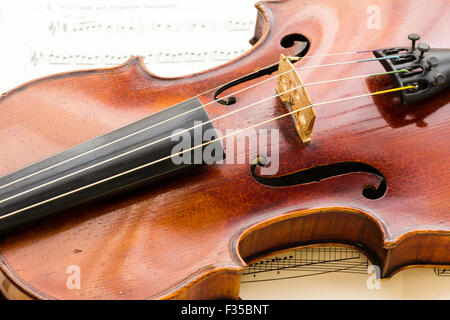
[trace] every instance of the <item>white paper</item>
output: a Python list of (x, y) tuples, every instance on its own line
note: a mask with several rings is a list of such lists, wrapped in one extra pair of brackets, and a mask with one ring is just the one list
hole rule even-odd
[(0, 29), (2, 33), (2, 47), (0, 65), (2, 76), (0, 80), (0, 91), (4, 92), (29, 80), (47, 75), (66, 71), (114, 66), (123, 63), (132, 56), (142, 55), (147, 68), (155, 74), (168, 77), (188, 74), (204, 70), (222, 64), (250, 49), (249, 39), (253, 36), (256, 14), (253, 0), (231, 0), (224, 2), (213, 1), (147, 0), (129, 0), (125, 1), (113, 0), (36, 0), (32, 1), (16, 0), (0, 4)]
[[(256, 18), (255, 0), (229, 0), (225, 1), (195, 0), (184, 1), (178, 0), (23, 0), (7, 1), (3, 0), (0, 6), (0, 28), (2, 36), (0, 67), (0, 92), (5, 92), (27, 81), (47, 75), (66, 71), (114, 66), (125, 62), (130, 56), (141, 55), (148, 69), (157, 75), (169, 77), (194, 73), (219, 65), (241, 54), (250, 48), (249, 39), (253, 36)], [(389, 280), (382, 282), (381, 290), (369, 290), (366, 285), (368, 275), (334, 272), (313, 276), (271, 281), (241, 284), (241, 298), (248, 299), (397, 299), (407, 298), (450, 299), (450, 277), (437, 277), (432, 269), (410, 269), (399, 273)], [(303, 272), (283, 269), (280, 273), (301, 276)], [(278, 275), (275, 270), (273, 274), (259, 275), (254, 277), (269, 277)]]

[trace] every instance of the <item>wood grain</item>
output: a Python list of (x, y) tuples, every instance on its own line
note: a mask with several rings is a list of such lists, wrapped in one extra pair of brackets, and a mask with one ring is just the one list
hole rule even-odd
[[(151, 187), (105, 201), (72, 209), (3, 238), (0, 243), (0, 268), (5, 277), (29, 297), (41, 299), (175, 299), (238, 298), (240, 274), (248, 260), (282, 248), (326, 242), (351, 244), (365, 251), (381, 268), (383, 277), (388, 277), (404, 267), (426, 265), (450, 265), (449, 148), (450, 93), (446, 92), (419, 105), (402, 106), (394, 95), (360, 99), (318, 107), (313, 141), (305, 147), (299, 139), (292, 119), (284, 118), (263, 127), (280, 132), (280, 175), (313, 166), (343, 161), (360, 161), (376, 167), (387, 178), (388, 190), (380, 200), (368, 200), (360, 192), (365, 185), (379, 183), (378, 178), (368, 173), (352, 173), (314, 183), (284, 188), (272, 188), (259, 184), (252, 178), (248, 164), (225, 164), (204, 167)], [(300, 47), (282, 48), (279, 40), (291, 33), (302, 33), (312, 42), (309, 56), (408, 44), (407, 34), (416, 32), (432, 47), (450, 47), (450, 40), (444, 31), (450, 28), (449, 2), (445, 0), (421, 1), (376, 1), (382, 13), (382, 30), (366, 29), (367, 8), (373, 1), (292, 0), (257, 4), (258, 20), (252, 49), (225, 65), (193, 75), (170, 79), (157, 77), (146, 69), (139, 57), (115, 68), (67, 73), (32, 81), (3, 95), (0, 100), (0, 174), (7, 173), (132, 122), (202, 92), (276, 62), (282, 53), (293, 56)], [(313, 103), (361, 94), (369, 90), (389, 87), (389, 81), (382, 77), (369, 81), (356, 80), (310, 87), (308, 91)], [(223, 132), (264, 121), (287, 111), (277, 97), (255, 107), (215, 122), (215, 127)], [(305, 83), (384, 71), (378, 62), (300, 71)], [(229, 106), (214, 103), (206, 107), (211, 119), (274, 94), (277, 82), (267, 82), (254, 90), (248, 90), (238, 95), (236, 104)], [(305, 59), (295, 64), (307, 66), (372, 57), (368, 54)], [(81, 269), (81, 289), (70, 290), (66, 287), (67, 267), (75, 264)], [(212, 101), (214, 91), (200, 96), (202, 103)], [(260, 78), (240, 85), (230, 90), (237, 90), (264, 79)], [(257, 155), (247, 154), (250, 161)]]

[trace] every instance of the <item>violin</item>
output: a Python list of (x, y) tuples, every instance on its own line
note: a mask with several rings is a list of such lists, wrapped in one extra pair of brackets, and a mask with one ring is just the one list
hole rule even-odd
[(0, 99), (0, 289), (8, 299), (238, 299), (241, 272), (250, 262), (271, 253), (302, 246), (326, 244), (349, 246), (366, 254), (385, 279), (408, 267), (450, 266), (450, 130), (450, 37), (450, 13), (447, 0), (397, 2), (377, 0), (375, 8), (370, 1), (293, 0), (257, 2), (257, 21), (251, 50), (216, 68), (177, 78), (163, 78), (151, 73), (137, 56), (116, 67), (68, 72), (33, 80), (3, 94)]

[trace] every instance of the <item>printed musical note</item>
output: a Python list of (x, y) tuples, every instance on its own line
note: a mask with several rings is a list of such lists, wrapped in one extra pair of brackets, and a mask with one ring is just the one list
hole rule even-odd
[(63, 3), (62, 4), (56, 5), (47, 5), (47, 11), (62, 11), (66, 13), (71, 11), (78, 12), (82, 11), (85, 12), (112, 11), (132, 11), (149, 9), (153, 11), (160, 9), (171, 9), (175, 8), (179, 5), (179, 1), (175, 0), (142, 0), (138, 1), (134, 0), (128, 1), (128, 4), (123, 4), (123, 2), (111, 1), (102, 1), (97, 0), (94, 5), (90, 3), (81, 5), (76, 2), (78, 1), (58, 1)]
[[(86, 54), (78, 53), (66, 54), (53, 52), (33, 51), (30, 59), (34, 67), (39, 64), (48, 65), (84, 65), (89, 66), (94, 65), (98, 66), (103, 65), (116, 65), (124, 62), (133, 56), (132, 54)], [(171, 52), (163, 51), (146, 53), (142, 55), (145, 63), (203, 63), (210, 62), (227, 61), (245, 52), (245, 49), (239, 50), (226, 50), (222, 51), (216, 50), (212, 51), (208, 50), (207, 51), (189, 52), (190, 51), (182, 52)]]
[[(194, 0), (195, 4), (190, 1), (170, 0), (65, 0), (40, 0), (31, 2), (25, 6), (18, 1), (2, 1), (0, 28), (15, 31), (4, 33), (3, 43), (9, 44), (2, 49), (3, 58), (0, 62), (3, 75), (0, 84), (0, 92), (4, 92), (31, 79), (55, 73), (86, 68), (109, 67), (119, 65), (135, 55), (141, 55), (151, 71), (163, 76), (174, 76), (201, 71), (225, 63), (250, 49), (248, 41), (253, 35), (255, 24), (254, 0), (229, 0), (221, 5), (217, 2)], [(310, 279), (315, 274), (313, 288), (319, 287), (326, 292), (328, 284), (319, 278), (332, 274), (334, 279), (343, 274), (362, 278), (363, 289), (356, 298), (370, 297), (364, 288), (368, 259), (358, 252), (347, 248), (322, 247), (296, 250), (266, 258), (249, 266), (242, 276), (241, 297), (251, 299), (250, 290), (254, 285), (256, 293), (263, 292), (266, 299), (274, 290), (268, 286), (276, 280), (302, 277), (302, 281)], [(430, 272), (432, 278), (444, 283), (442, 292), (448, 292), (449, 269), (436, 269)], [(347, 277), (343, 286), (336, 294), (336, 298), (342, 298), (342, 290), (353, 278)], [(197, 8), (209, 5), (208, 14), (197, 14)], [(311, 290), (302, 282), (301, 290), (309, 294), (305, 298), (311, 298)], [(293, 297), (300, 289), (294, 286), (287, 297)], [(396, 294), (400, 291), (400, 283), (392, 295), (387, 297), (399, 298)], [(389, 282), (402, 279), (402, 271)], [(16, 24), (18, 15), (22, 19), (20, 24)], [(328, 287), (328, 292), (333, 292), (334, 287)], [(438, 292), (435, 286), (431, 292)], [(4, 19), (8, 15), (14, 19)]]
[[(218, 66), (242, 54), (250, 49), (249, 39), (253, 37), (255, 22), (254, 0), (229, 0), (226, 5), (220, 5), (204, 0), (193, 0), (189, 2), (178, 0), (107, 0), (36, 0), (32, 5), (24, 7), (12, 1), (5, 3), (4, 12), (16, 12), (26, 16), (27, 20), (22, 24), (21, 35), (14, 37), (23, 41), (14, 41), (16, 47), (8, 49), (9, 58), (17, 56), (12, 52), (19, 52), (23, 59), (18, 62), (23, 69), (23, 73), (8, 72), (14, 76), (3, 78), (0, 84), (2, 90), (6, 90), (30, 79), (50, 74), (88, 68), (96, 68), (116, 66), (125, 62), (132, 56), (140, 55), (149, 70), (161, 76), (177, 76), (198, 72)], [(8, 24), (2, 28), (8, 29)]]
[(203, 20), (181, 21), (173, 21), (169, 22), (165, 21), (150, 21), (134, 20), (122, 21), (100, 20), (80, 21), (67, 19), (63, 21), (50, 21), (48, 29), (51, 35), (55, 35), (59, 33), (91, 33), (103, 34), (110, 33), (133, 33), (156, 32), (178, 32), (187, 31), (191, 32), (232, 31), (246, 31), (253, 30), (254, 25), (254, 21), (217, 19)]
[(434, 271), (437, 276), (448, 277), (450, 277), (450, 269), (446, 269), (434, 268)]
[(369, 263), (368, 259), (363, 255), (357, 251), (350, 248), (338, 247), (314, 247), (310, 248), (298, 249), (282, 254), (281, 254), (252, 263), (243, 273), (241, 282), (246, 283), (262, 281), (278, 280), (296, 277), (304, 277), (333, 272), (352, 273), (367, 274), (367, 270)]
[(386, 282), (381, 281), (380, 287), (369, 286), (380, 276), (373, 273), (372, 266), (367, 257), (357, 250), (349, 247), (319, 246), (294, 249), (263, 258), (250, 264), (242, 274), (240, 292), (240, 298), (244, 299), (403, 299), (448, 299), (450, 295), (448, 288), (450, 277), (450, 270), (437, 268), (433, 271), (425, 268), (411, 268), (397, 273)]

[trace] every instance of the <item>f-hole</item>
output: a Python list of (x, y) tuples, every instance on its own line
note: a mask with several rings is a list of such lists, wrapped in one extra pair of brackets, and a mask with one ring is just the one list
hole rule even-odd
[[(231, 105), (237, 102), (236, 97), (232, 96), (228, 97), (225, 99), (218, 99), (219, 94), (220, 94), (226, 90), (240, 84), (263, 76), (271, 74), (278, 70), (278, 61), (276, 63), (247, 75), (232, 81), (224, 85), (217, 89), (214, 95), (214, 100), (217, 100), (218, 103), (225, 105)], [(293, 47), (296, 42), (301, 42), (305, 44), (304, 48), (298, 53), (294, 56), (301, 57), (306, 55), (310, 48), (310, 41), (303, 35), (294, 33), (284, 36), (280, 41), (280, 46), (284, 48), (288, 48)], [(295, 63), (295, 61), (292, 62)]]
[(312, 167), (284, 175), (273, 177), (260, 176), (255, 173), (256, 166), (265, 166), (268, 164), (264, 159), (258, 158), (251, 164), (251, 173), (255, 180), (264, 185), (272, 187), (286, 187), (299, 185), (316, 182), (341, 175), (363, 172), (373, 174), (381, 178), (379, 186), (367, 185), (363, 187), (362, 194), (366, 199), (375, 200), (381, 198), (386, 193), (387, 185), (384, 175), (376, 168), (368, 164), (361, 162), (341, 162), (324, 165), (316, 165)]

